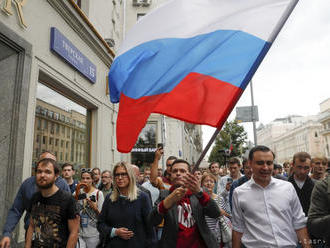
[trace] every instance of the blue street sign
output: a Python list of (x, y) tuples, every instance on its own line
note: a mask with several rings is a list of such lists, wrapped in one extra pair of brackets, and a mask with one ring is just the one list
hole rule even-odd
[(64, 59), (64, 60), (75, 68), (86, 77), (93, 83), (96, 83), (96, 66), (84, 55), (57, 29), (54, 27), (52, 27), (51, 30), (50, 49)]

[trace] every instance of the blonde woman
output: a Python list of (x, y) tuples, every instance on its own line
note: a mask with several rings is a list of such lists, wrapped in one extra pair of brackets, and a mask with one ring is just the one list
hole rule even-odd
[[(218, 195), (214, 193), (213, 194), (214, 185), (215, 187), (216, 178), (213, 174), (209, 173), (204, 173), (201, 180), (201, 184), (203, 188), (218, 205), (219, 208), (222, 216), (230, 217), (230, 215), (224, 210), (225, 204), (222, 198)], [(219, 219), (211, 218), (205, 215), (205, 219), (208, 226), (211, 231), (215, 236), (218, 242), (220, 248), (221, 247), (227, 247), (231, 244), (225, 244), (222, 242), (221, 235), (221, 228), (220, 224)]]
[(104, 202), (101, 213), (100, 213), (97, 226), (101, 236), (103, 247), (120, 248), (124, 247), (126, 248), (151, 247), (154, 236), (152, 228), (147, 221), (147, 217), (151, 209), (151, 203), (149, 197), (143, 192), (136, 187), (136, 182), (132, 166), (125, 162), (118, 162), (113, 169), (113, 189), (112, 194), (107, 196)]
[(77, 185), (74, 195), (78, 202), (78, 206), (80, 217), (80, 225), (79, 238), (77, 248), (95, 248), (99, 242), (99, 233), (96, 227), (97, 219), (102, 207), (104, 199), (102, 191), (96, 189), (93, 185), (93, 173), (91, 169), (87, 168), (82, 168), (81, 173), (81, 183)]

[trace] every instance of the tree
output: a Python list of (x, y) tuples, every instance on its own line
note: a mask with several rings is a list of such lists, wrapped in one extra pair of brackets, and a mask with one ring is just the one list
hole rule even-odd
[(247, 138), (247, 134), (245, 131), (243, 126), (238, 125), (237, 121), (227, 121), (222, 129), (217, 136), (215, 140), (215, 144), (212, 149), (211, 153), (209, 157), (209, 162), (219, 162), (221, 166), (225, 164), (225, 151), (228, 151), (232, 146), (232, 150), (230, 154), (227, 158), (228, 159), (232, 157), (238, 157), (242, 156), (248, 148), (246, 146)]

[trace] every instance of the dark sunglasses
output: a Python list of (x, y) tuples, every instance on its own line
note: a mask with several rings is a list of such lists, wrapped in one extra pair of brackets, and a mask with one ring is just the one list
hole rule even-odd
[(116, 178), (120, 178), (120, 177), (124, 178), (128, 177), (128, 173), (115, 173), (114, 176)]

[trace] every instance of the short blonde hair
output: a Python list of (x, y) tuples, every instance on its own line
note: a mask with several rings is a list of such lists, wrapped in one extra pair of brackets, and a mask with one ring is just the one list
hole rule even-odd
[(112, 174), (114, 178), (113, 183), (113, 189), (112, 193), (110, 197), (113, 202), (117, 201), (119, 197), (120, 194), (118, 186), (117, 187), (115, 176), (117, 168), (122, 167), (125, 169), (128, 175), (129, 180), (128, 191), (127, 199), (130, 201), (133, 201), (137, 199), (138, 195), (138, 190), (136, 185), (136, 181), (133, 169), (131, 165), (126, 162), (123, 161), (116, 164), (113, 169), (113, 173)]

